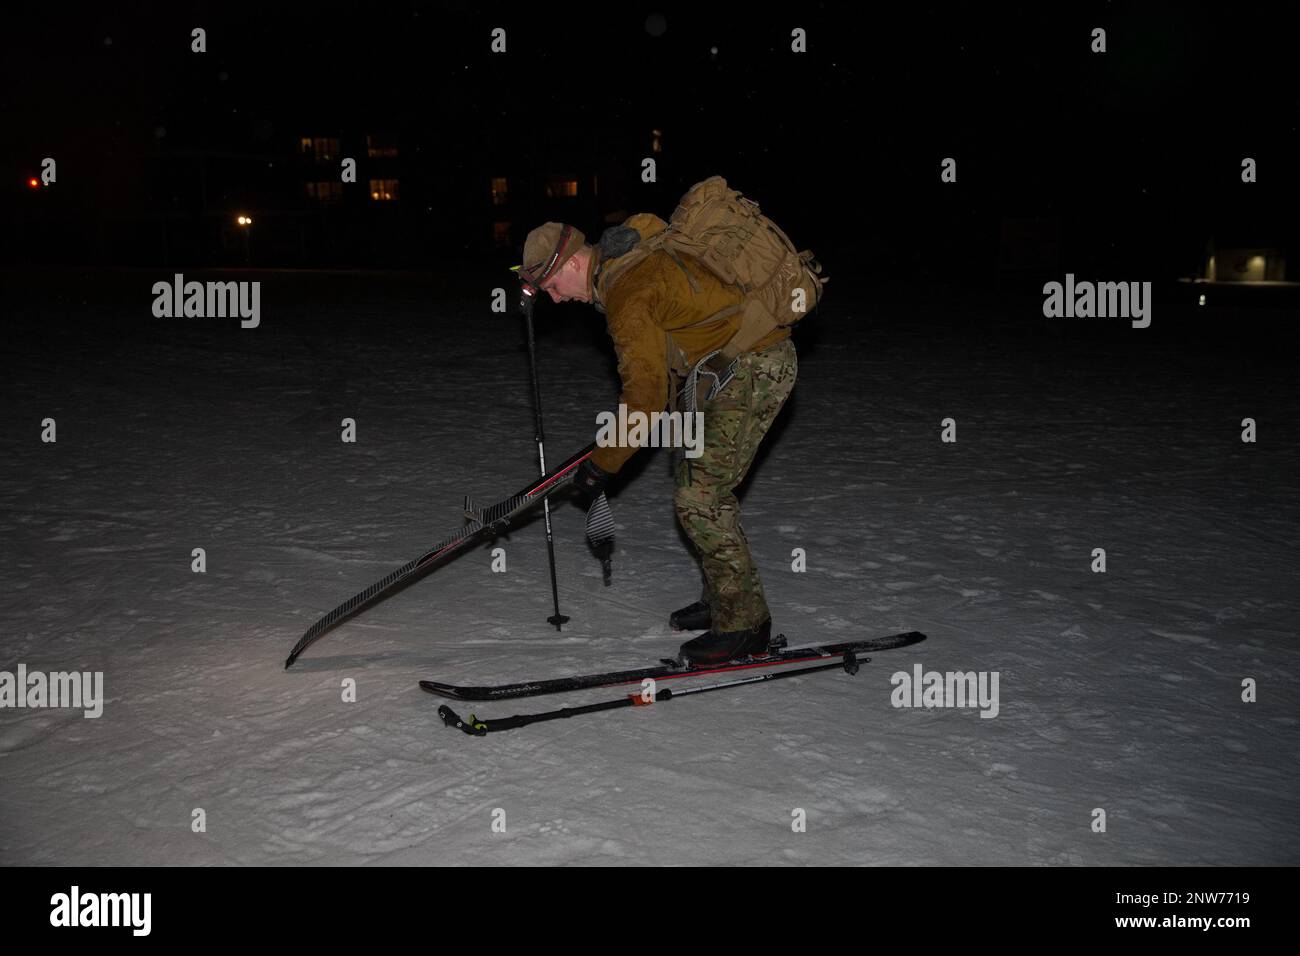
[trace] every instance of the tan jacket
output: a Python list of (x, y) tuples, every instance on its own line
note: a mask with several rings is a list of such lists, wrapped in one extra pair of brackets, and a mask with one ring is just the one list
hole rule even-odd
[[(599, 247), (594, 247), (588, 279), (594, 303), (606, 313), (608, 329), (616, 351), (623, 388), (618, 402), (627, 406), (628, 412), (650, 413), (664, 410), (681, 382), (673, 374), (680, 375), (700, 359), (724, 345), (740, 327), (739, 311), (708, 324), (699, 324), (712, 315), (742, 301), (743, 295), (737, 287), (725, 285), (703, 266), (683, 255), (676, 262), (665, 250), (654, 251), (641, 262), (607, 280), (600, 259)], [(617, 472), (637, 449), (620, 447), (599, 447), (590, 460), (606, 472)], [(624, 223), (638, 230), (644, 238), (665, 229), (668, 223), (653, 214), (636, 214)], [(756, 352), (788, 337), (790, 329), (782, 326), (755, 344)], [(694, 291), (683, 269), (689, 271), (700, 291)]]

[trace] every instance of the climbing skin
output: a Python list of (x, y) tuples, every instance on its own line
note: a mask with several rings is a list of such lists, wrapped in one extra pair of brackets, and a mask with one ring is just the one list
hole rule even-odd
[(746, 475), (764, 437), (794, 387), (797, 374), (797, 356), (792, 342), (787, 338), (765, 349), (741, 356), (737, 373), (728, 386), (702, 409), (704, 416), (703, 449), (700, 458), (679, 460), (676, 469), (675, 507), (678, 519), (699, 554), (711, 605), (714, 631), (731, 631), (757, 627), (770, 616), (763, 588), (740, 521), (740, 510), (734, 491)]

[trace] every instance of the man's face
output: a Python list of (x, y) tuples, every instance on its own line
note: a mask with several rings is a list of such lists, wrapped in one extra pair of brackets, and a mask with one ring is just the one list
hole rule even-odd
[(579, 252), (566, 261), (559, 271), (545, 280), (540, 287), (557, 303), (573, 300), (584, 302), (591, 302), (587, 287), (586, 275), (587, 269), (587, 257)]

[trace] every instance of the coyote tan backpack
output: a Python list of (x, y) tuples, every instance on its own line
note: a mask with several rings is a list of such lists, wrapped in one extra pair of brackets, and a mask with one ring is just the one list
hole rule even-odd
[[(658, 249), (663, 249), (680, 264), (679, 255), (689, 255), (725, 284), (738, 286), (745, 294), (742, 303), (710, 316), (699, 324), (704, 324), (738, 311), (744, 315), (738, 331), (709, 363), (714, 369), (726, 366), (778, 327), (794, 325), (818, 304), (826, 281), (811, 251), (799, 251), (781, 229), (760, 211), (759, 205), (728, 186), (722, 176), (714, 176), (691, 187), (681, 199), (666, 228), (638, 243), (630, 252), (610, 263), (606, 270), (607, 281)], [(683, 267), (692, 288), (699, 291), (695, 278)]]

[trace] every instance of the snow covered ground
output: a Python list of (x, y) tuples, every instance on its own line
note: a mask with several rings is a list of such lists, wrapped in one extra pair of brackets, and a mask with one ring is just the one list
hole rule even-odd
[[(1296, 645), (1297, 397), (1283, 329), (1295, 310), (1202, 312), (1158, 303), (1149, 331), (1114, 322), (1033, 319), (1037, 301), (909, 288), (851, 298), (847, 275), (800, 337), (800, 383), (744, 494), (746, 525), (780, 629), (798, 644), (922, 629), (928, 642), (877, 656), (854, 678), (837, 672), (473, 738), (442, 726), (418, 678), (480, 683), (643, 664), (676, 650), (666, 613), (696, 596), (696, 568), (674, 523), (666, 454), (642, 452), (613, 489), (619, 540), (611, 589), (582, 542), (583, 513), (565, 498), (554, 509), (562, 606), (573, 622), (554, 632), (541, 521), (462, 556), (323, 638), (287, 673), (283, 657), (311, 621), (455, 528), (463, 493), (486, 500), (515, 491), (536, 469), (520, 319), (488, 311), (494, 277), (237, 273), (263, 282), (261, 328), (244, 331), (236, 319), (156, 319), (149, 312), (158, 272), (6, 274), (0, 525), (0, 670), (103, 671), (106, 702), (98, 720), (67, 709), (0, 709), (0, 864), (733, 863), (852, 864), (1300, 864), (1300, 656)], [(538, 308), (548, 453), (557, 462), (592, 438), (595, 414), (616, 392), (613, 352), (592, 309)], [(922, 670), (998, 672), (1000, 710), (894, 708), (890, 675)], [(490, 717), (612, 697), (608, 690), (463, 708)], [(1243, 417), (1258, 420), (1258, 444), (1239, 441)], [(940, 443), (940, 421), (956, 419), (958, 443)], [(339, 441), (342, 418), (356, 418), (358, 442)], [(57, 420), (57, 444), (39, 441), (44, 418)], [(506, 548), (507, 573), (491, 572), (493, 546)], [(792, 549), (806, 549), (807, 573), (790, 571)], [(191, 572), (192, 549), (206, 549), (207, 573)], [(1093, 548), (1106, 549), (1108, 572), (1091, 572)], [(1241, 702), (1244, 678), (1258, 682), (1258, 702)], [(1094, 808), (1106, 811), (1106, 833), (1092, 832)]]

